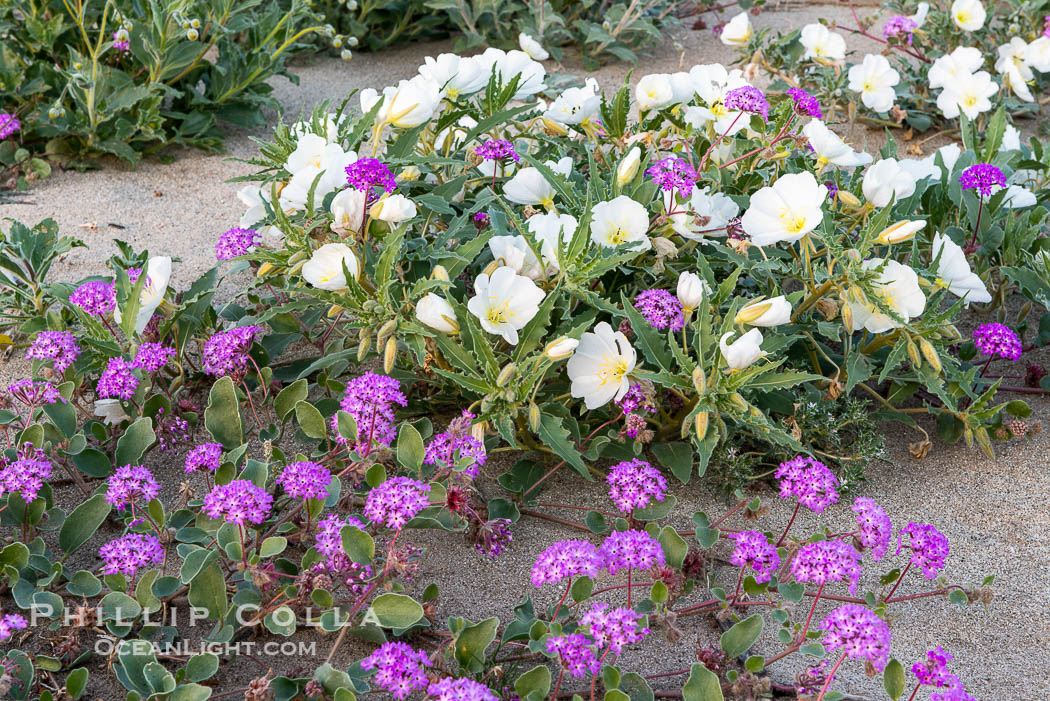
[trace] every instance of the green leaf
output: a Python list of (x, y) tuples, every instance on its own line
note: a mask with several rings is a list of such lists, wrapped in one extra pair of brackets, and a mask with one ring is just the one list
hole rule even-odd
[(664, 551), (666, 558), (668, 564), (676, 569), (681, 567), (688, 552), (688, 545), (672, 526), (668, 525), (663, 527), (660, 532), (658, 539)]
[(132, 424), (117, 442), (114, 460), (117, 467), (139, 464), (144, 453), (157, 440), (153, 427), (152, 419), (148, 417), (141, 417)]
[(287, 545), (287, 539), (280, 536), (273, 536), (265, 539), (261, 544), (259, 550), (259, 557), (263, 559), (269, 558), (277, 555), (284, 551)]
[(228, 606), (225, 578), (217, 560), (213, 559), (198, 572), (189, 583), (188, 600), (191, 606), (197, 607), (206, 611), (208, 620), (220, 620), (225, 616)]
[(271, 633), (288, 637), (294, 634), (296, 630), (296, 614), (288, 605), (282, 605), (264, 617), (264, 625)]
[(70, 672), (66, 679), (65, 684), (66, 693), (74, 700), (80, 698), (86, 688), (89, 675), (88, 669), (81, 667)]
[(298, 402), (295, 406), (296, 419), (300, 426), (304, 434), (311, 438), (318, 439), (324, 438), (326, 434), (326, 426), (323, 416), (319, 410), (307, 401), (303, 400)]
[(906, 677), (904, 667), (898, 660), (894, 658), (887, 665), (884, 671), (883, 678), (883, 686), (890, 699), (897, 701), (904, 693), (906, 689)]
[(274, 409), (281, 421), (285, 421), (290, 413), (295, 409), (296, 404), (301, 401), (306, 399), (308, 395), (308, 380), (304, 378), (297, 380), (284, 388), (278, 393), (274, 401)]
[(215, 441), (221, 444), (225, 450), (231, 450), (243, 444), (243, 422), (234, 384), (230, 376), (224, 376), (214, 383), (209, 394), (209, 402), (204, 414), (205, 426)]
[(680, 482), (687, 484), (691, 478), (694, 464), (694, 456), (693, 449), (689, 444), (682, 442), (673, 442), (669, 443), (658, 443), (652, 446), (653, 454), (661, 465), (669, 469)]
[(524, 701), (531, 699), (542, 700), (549, 693), (551, 685), (551, 671), (546, 665), (539, 665), (518, 677), (514, 684), (515, 693)]
[(343, 550), (352, 562), (359, 564), (370, 564), (374, 558), (375, 550), (375, 543), (371, 536), (355, 526), (347, 525), (342, 528), (340, 532)]
[(690, 675), (682, 689), (682, 696), (684, 701), (724, 701), (724, 698), (718, 676), (699, 663), (694, 663), (691, 667)]
[(59, 532), (59, 546), (68, 555), (76, 551), (94, 535), (98, 528), (109, 514), (111, 509), (110, 503), (106, 502), (104, 494), (98, 494), (78, 505), (67, 518)]
[(499, 623), (499, 618), (491, 617), (480, 622), (466, 626), (455, 636), (455, 656), (461, 667), (476, 673), (483, 670), (486, 656), (486, 651), (495, 639)]
[(545, 413), (542, 416), (538, 433), (541, 440), (554, 451), (555, 455), (563, 459), (582, 476), (589, 480), (594, 481), (581, 455), (572, 441), (569, 432), (564, 426), (560, 417)]
[(423, 441), (417, 429), (409, 423), (403, 423), (400, 428), (398, 434), (396, 451), (398, 463), (409, 470), (418, 472), (422, 466), (425, 453)]
[(400, 629), (408, 628), (423, 618), (424, 614), (422, 605), (410, 597), (405, 595), (392, 593), (385, 593), (376, 598), (369, 609), (381, 626), (385, 628)]
[(727, 657), (734, 658), (744, 654), (751, 648), (761, 635), (764, 627), (764, 618), (759, 614), (755, 614), (739, 622), (722, 634), (720, 644)]
[(989, 121), (985, 133), (984, 156), (982, 160), (985, 162), (991, 162), (993, 158), (998, 152), (1005, 134), (1006, 124), (1005, 106), (1001, 104)]
[(186, 676), (185, 680), (191, 682), (197, 682), (204, 681), (212, 677), (218, 670), (219, 664), (219, 660), (218, 656), (212, 653), (202, 653), (193, 656), (188, 661), (185, 667), (186, 671)]

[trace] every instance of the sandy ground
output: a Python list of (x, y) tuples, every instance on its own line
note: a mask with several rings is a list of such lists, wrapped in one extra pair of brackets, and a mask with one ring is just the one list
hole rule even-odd
[[(1050, 501), (1047, 460), (1050, 432), (1000, 447), (998, 460), (991, 461), (975, 450), (937, 444), (927, 459), (918, 461), (907, 452), (908, 437), (897, 426), (887, 426), (888, 460), (872, 468), (860, 494), (878, 499), (898, 527), (909, 521), (933, 523), (951, 538), (952, 553), (945, 573), (950, 580), (966, 585), (979, 582), (985, 574), (997, 573), (995, 602), (985, 611), (979, 604), (962, 610), (943, 600), (930, 599), (895, 608), (893, 654), (908, 666), (932, 646), (941, 645), (956, 657), (953, 667), (978, 699), (1038, 699), (1050, 696), (1050, 622), (1044, 608), (1050, 589), (1050, 544), (1046, 504)], [(66, 233), (82, 237), (92, 248), (73, 251), (54, 270), (55, 279), (74, 280), (101, 270), (100, 261), (114, 252), (113, 237), (181, 259), (171, 281), (180, 288), (214, 264), (213, 245), (218, 234), (236, 223), (243, 209), (235, 196), (238, 186), (225, 180), (251, 171), (250, 167), (228, 159), (253, 155), (252, 133), (234, 133), (225, 156), (182, 151), (173, 164), (145, 163), (134, 170), (116, 163), (90, 173), (58, 172), (32, 190), (28, 205), (0, 206), (0, 216), (31, 222), (52, 216)], [(421, 531), (412, 541), (430, 550), (416, 579), (420, 588), (433, 581), (440, 586), (438, 623), (451, 615), (512, 617), (512, 608), (528, 594), (540, 605), (553, 604), (560, 592), (531, 589), (528, 574), (536, 554), (554, 541), (583, 534), (550, 522), (526, 517), (514, 528), (515, 544), (494, 564), (479, 556), (457, 536)], [(286, 114), (294, 115), (327, 98), (337, 102), (351, 89), (383, 86), (413, 75), (422, 56), (448, 50), (451, 44), (439, 42), (395, 48), (377, 55), (359, 54), (350, 64), (324, 58), (294, 67), (302, 84), (276, 83), (276, 94)], [(693, 618), (683, 627), (684, 635), (676, 644), (651, 642), (621, 658), (625, 669), (651, 674), (689, 667), (697, 644), (714, 645), (717, 633), (708, 620)], [(733, 56), (709, 31), (682, 30), (674, 37), (684, 49), (678, 53), (670, 41), (641, 62), (634, 75), (672, 71), (698, 63), (728, 62)], [(596, 507), (610, 508), (603, 488), (567, 473), (553, 480), (545, 498)], [(810, 6), (767, 12), (754, 20), (756, 26), (797, 27), (821, 17), (846, 18), (841, 8)], [(719, 514), (726, 500), (695, 483), (676, 487), (682, 528), (695, 509)], [(882, 698), (880, 681), (867, 679), (858, 664), (843, 665), (838, 688), (873, 698)], [(180, 460), (154, 453), (150, 463), (171, 492), (181, 479)], [(261, 670), (231, 664), (223, 673), (219, 691), (238, 688)], [(0, 387), (27, 375), (29, 364), (19, 357), (0, 362)], [(594, 74), (607, 90), (619, 86), (631, 67), (613, 64)], [(768, 491), (770, 530), (785, 522), (790, 510)], [(831, 526), (849, 526), (851, 515), (845, 506), (829, 514)], [(312, 665), (314, 660), (276, 660), (278, 673)], [(339, 657), (346, 664), (367, 648), (347, 644)], [(919, 591), (922, 576), (911, 572), (901, 591)], [(1037, 398), (1035, 418), (1046, 418), (1050, 402)], [(661, 688), (679, 688), (681, 677), (657, 680)], [(788, 682), (797, 669), (787, 666), (776, 677)], [(327, 654), (327, 643), (321, 641), (317, 663)], [(568, 63), (560, 72), (579, 72), (579, 67)], [(856, 39), (850, 39), (851, 48), (864, 48)], [(882, 140), (872, 133), (869, 148)], [(551, 511), (555, 515), (572, 518), (572, 513)]]

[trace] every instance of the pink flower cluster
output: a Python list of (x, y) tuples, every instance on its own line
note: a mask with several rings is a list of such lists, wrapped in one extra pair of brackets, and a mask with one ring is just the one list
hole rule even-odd
[(797, 497), (800, 504), (819, 514), (826, 508), (838, 501), (837, 487), (839, 482), (833, 473), (821, 462), (807, 456), (798, 456), (792, 460), (781, 463), (773, 475), (779, 481), (781, 498)]
[(395, 530), (400, 530), (421, 511), (429, 506), (428, 497), (430, 485), (407, 477), (399, 476), (391, 478), (374, 488), (368, 493), (364, 510), (365, 515), (374, 522)]

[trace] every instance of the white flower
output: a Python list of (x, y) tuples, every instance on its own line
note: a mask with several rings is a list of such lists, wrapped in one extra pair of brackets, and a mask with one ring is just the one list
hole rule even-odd
[(306, 133), (299, 138), (296, 149), (289, 155), (285, 163), (285, 168), (292, 176), (304, 170), (314, 174), (323, 171), (323, 175), (315, 191), (315, 201), (320, 201), (325, 195), (346, 184), (345, 167), (359, 159), (354, 151), (344, 152), (339, 144), (328, 142), (325, 138), (312, 133)]
[(711, 292), (707, 282), (694, 273), (689, 271), (684, 271), (679, 277), (676, 291), (678, 299), (686, 312), (696, 308), (702, 303), (704, 298)]
[(741, 47), (746, 47), (753, 33), (747, 12), (741, 12), (735, 16), (724, 26), (720, 35), (720, 39), (723, 44), (730, 46)]
[(595, 325), (593, 332), (584, 332), (573, 356), (567, 363), (567, 370), (571, 383), (570, 392), (573, 397), (583, 398), (587, 409), (594, 409), (614, 400), (622, 398), (629, 388), (628, 374), (633, 371), (637, 362), (637, 355), (624, 334), (613, 329), (606, 321)]
[(622, 187), (632, 180), (633, 180), (639, 169), (641, 156), (641, 149), (637, 146), (633, 146), (617, 167), (617, 186)]
[(941, 176), (941, 169), (934, 164), (934, 157), (932, 155), (922, 159), (901, 159), (897, 162), (901, 169), (914, 179), (917, 182), (926, 178), (931, 178), (935, 180), (940, 180)]
[(495, 261), (533, 280), (539, 279), (543, 274), (543, 269), (528, 243), (522, 235), (515, 236), (494, 236), (489, 239), (488, 245)]
[(443, 333), (449, 334), (458, 333), (459, 327), (455, 312), (449, 303), (443, 298), (433, 293), (428, 293), (416, 303), (415, 316), (420, 322), (433, 329)]
[(331, 291), (346, 289), (348, 284), (344, 271), (344, 263), (347, 270), (355, 280), (359, 273), (359, 264), (358, 260), (349, 247), (340, 243), (328, 243), (323, 245), (315, 251), (301, 269), (302, 276), (310, 285), (319, 289)]
[(880, 160), (865, 170), (862, 186), (863, 193), (868, 202), (875, 207), (884, 207), (892, 201), (898, 202), (911, 196), (915, 192), (916, 182), (908, 172), (901, 168), (895, 158)]
[(954, 143), (939, 148), (934, 155), (934, 159), (939, 154), (945, 167), (950, 174), (953, 171), (958, 160), (962, 153), (961, 148), (958, 144)]
[(1035, 195), (1030, 191), (1018, 185), (1009, 185), (1001, 205), (1011, 209), (1034, 206), (1037, 202)]
[(925, 24), (930, 8), (929, 2), (920, 2), (917, 6), (917, 11), (909, 17), (915, 22), (916, 28), (920, 28)]
[(876, 239), (878, 243), (889, 245), (904, 242), (910, 240), (921, 230), (925, 227), (927, 221), (921, 220), (901, 220), (882, 230)]
[(669, 74), (649, 74), (640, 79), (635, 90), (636, 101), (640, 110), (660, 109), (673, 103), (674, 93)]
[(379, 100), (383, 102), (377, 114), (377, 124), (390, 124), (396, 127), (407, 128), (418, 126), (427, 122), (433, 117), (442, 99), (440, 86), (436, 81), (428, 79), (420, 74), (408, 80), (401, 80), (397, 85), (384, 88), (382, 94), (377, 94), (374, 89), (362, 90), (360, 99), (363, 113), (370, 111)]
[(1037, 71), (1042, 72), (1050, 71), (1050, 39), (1046, 36), (1041, 36), (1028, 45), (1027, 50), (1026, 60), (1029, 65)]
[(899, 82), (899, 73), (891, 67), (887, 59), (881, 55), (867, 54), (862, 63), (851, 67), (848, 73), (849, 89), (861, 93), (861, 100), (864, 105), (876, 112), (888, 112), (893, 105), (896, 97), (894, 88)]
[[(906, 323), (924, 312), (926, 299), (919, 285), (917, 274), (912, 268), (892, 260), (870, 259), (862, 262), (862, 267), (867, 270), (875, 270), (885, 263), (885, 267), (873, 283), (882, 304), (891, 310)], [(863, 327), (872, 333), (880, 333), (902, 326), (902, 323), (879, 311), (857, 290), (854, 294), (855, 299), (849, 302), (855, 328)]]
[(737, 313), (734, 319), (735, 323), (761, 327), (773, 327), (790, 322), (792, 307), (784, 295), (771, 298), (756, 300), (742, 307)]
[(531, 58), (537, 61), (543, 61), (548, 59), (550, 55), (537, 40), (522, 31), (518, 36), (519, 47)]
[(313, 189), (313, 203), (315, 207), (321, 204), (326, 193), (323, 190), (322, 183), (324, 179), (324, 173), (316, 166), (308, 165), (295, 173), (281, 191), (279, 197), (279, 205), (286, 214), (291, 214), (295, 212), (305, 210), (309, 201), (311, 189)]
[(518, 333), (538, 312), (538, 306), (545, 296), (544, 292), (531, 280), (518, 274), (510, 267), (504, 266), (496, 269), (491, 275), (483, 273), (476, 278), (474, 286), (476, 295), (469, 300), (466, 307), (477, 318), (485, 331), (500, 336), (507, 342), (514, 346), (518, 341)]
[(1019, 37), (1012, 37), (1010, 42), (998, 47), (998, 58), (995, 64), (995, 68), (1003, 77), (1004, 81), (1020, 99), (1030, 102), (1035, 101), (1026, 82), (1033, 80), (1034, 74), (1031, 67), (1028, 63), (1029, 49), (1028, 44)]
[(958, 118), (960, 112), (964, 113), (970, 119), (974, 119), (980, 114), (988, 111), (993, 107), (990, 98), (998, 92), (998, 87), (987, 72), (981, 71), (974, 74), (961, 76), (955, 79), (953, 83), (946, 87), (937, 98), (937, 105), (946, 119)]
[(563, 336), (550, 343), (545, 347), (544, 354), (551, 360), (558, 361), (572, 356), (580, 344), (578, 340)]
[[(342, 115), (337, 122), (335, 113), (327, 112), (321, 121), (321, 125), (323, 129), (322, 136), (326, 139), (328, 143), (338, 143), (339, 138), (338, 133), (340, 124), (346, 120), (347, 115)], [(291, 127), (292, 134), (298, 139), (308, 133), (313, 133), (314, 126), (311, 120), (297, 120)]]
[(829, 129), (823, 121), (816, 119), (811, 119), (803, 128), (802, 132), (806, 136), (816, 155), (818, 169), (830, 164), (842, 167), (853, 167), (865, 165), (872, 162), (872, 156), (866, 153), (854, 151), (839, 136)]
[(841, 61), (845, 59), (846, 43), (843, 36), (828, 29), (824, 24), (812, 23), (803, 27), (801, 31), (800, 42), (805, 49), (802, 59), (823, 59), (829, 61)]
[(123, 421), (130, 418), (124, 410), (120, 400), (112, 398), (110, 399), (99, 399), (94, 402), (93, 409), (94, 415), (100, 417), (103, 423), (107, 425), (118, 425)]
[[(139, 300), (139, 308), (136, 316), (135, 327), (135, 332), (141, 334), (157, 309), (163, 301), (171, 277), (172, 262), (170, 257), (151, 257), (147, 262), (146, 269), (139, 274), (145, 277)], [(122, 323), (122, 311), (119, 305), (114, 311), (114, 317), (118, 324)]]
[(649, 249), (652, 243), (647, 235), (650, 222), (648, 212), (644, 206), (625, 195), (620, 195), (612, 200), (596, 203), (591, 210), (592, 217), (590, 232), (591, 240), (599, 246), (614, 247), (624, 244), (638, 242), (629, 250), (640, 251)]
[(766, 354), (760, 349), (764, 338), (758, 328), (752, 328), (731, 344), (727, 340), (735, 334), (731, 330), (720, 337), (719, 344), (721, 354), (726, 364), (730, 370), (744, 370)]
[(790, 243), (799, 240), (819, 225), (823, 217), (822, 205), (826, 199), (828, 191), (826, 186), (817, 182), (812, 172), (782, 175), (772, 186), (764, 187), (751, 196), (749, 206), (741, 221), (742, 226), (754, 245), (766, 246), (782, 242)]
[(583, 88), (575, 87), (564, 90), (551, 104), (542, 117), (562, 124), (573, 125), (582, 124), (596, 115), (601, 103), (601, 97), (597, 94), (598, 88), (597, 82), (590, 78)]
[(979, 276), (972, 271), (962, 248), (945, 235), (939, 233), (934, 236), (932, 247), (932, 255), (936, 265), (937, 282), (955, 296), (966, 299), (967, 307), (970, 302), (992, 302), (992, 297)]
[(390, 223), (398, 223), (415, 217), (417, 212), (416, 204), (401, 194), (387, 194), (380, 198), (370, 209), (369, 213), (373, 218)]
[(435, 58), (425, 56), (424, 63), (418, 70), (420, 75), (437, 86), (443, 96), (453, 100), (461, 96), (466, 96), (476, 93), (487, 85), (490, 71), (485, 70), (485, 66), (475, 57), (464, 57), (451, 53), (442, 53)]
[(555, 193), (553, 186), (548, 182), (537, 168), (530, 166), (518, 170), (513, 177), (503, 185), (504, 194), (510, 201), (524, 205), (541, 205), (548, 208), (552, 206)]
[(965, 47), (959, 46), (950, 53), (935, 59), (928, 72), (929, 85), (931, 89), (942, 88), (954, 83), (959, 78), (963, 78), (978, 71), (984, 63), (984, 58), (980, 49), (972, 47)]
[(285, 163), (285, 168), (291, 175), (310, 165), (320, 168), (323, 153), (329, 147), (329, 142), (324, 137), (311, 133), (306, 133), (299, 137), (296, 147), (289, 155)]
[(735, 110), (728, 110), (724, 104), (724, 98), (729, 91), (748, 85), (739, 68), (729, 71), (720, 64), (695, 65), (689, 73), (694, 85), (695, 92), (700, 98), (697, 105), (687, 107), (684, 114), (684, 121), (696, 128), (703, 128), (709, 124), (713, 126), (714, 131), (727, 137), (732, 136), (747, 127), (749, 119), (745, 117), (738, 119), (740, 112)]
[(951, 7), (951, 16), (956, 26), (965, 31), (972, 32), (981, 29), (985, 21), (986, 16), (986, 12), (984, 7), (980, 0), (955, 0)]
[(331, 229), (337, 233), (346, 236), (353, 232), (359, 232), (364, 219), (365, 203), (365, 192), (349, 188), (338, 193), (332, 200), (330, 204), (330, 211), (333, 217)]
[(700, 241), (706, 240), (707, 236), (722, 237), (727, 235), (725, 228), (731, 220), (739, 215), (739, 207), (734, 200), (721, 192), (710, 193), (707, 186), (703, 188), (695, 188), (685, 206), (688, 211), (672, 214), (670, 220), (673, 230), (684, 238)]
[(570, 243), (576, 231), (578, 224), (576, 218), (571, 215), (550, 212), (548, 213), (536, 214), (528, 219), (528, 228), (533, 237), (540, 245), (540, 254), (546, 267), (552, 271), (560, 270), (559, 251), (561, 247)]
[(534, 60), (524, 51), (514, 50), (505, 52), (499, 49), (489, 48), (477, 58), (485, 68), (486, 78), (494, 72), (498, 74), (502, 83), (507, 86), (517, 75), (519, 80), (517, 91), (512, 99), (521, 100), (536, 94), (546, 87), (544, 82), (546, 74), (544, 66), (540, 63)]
[(1011, 124), (1007, 124), (1004, 133), (1000, 148), (1004, 151), (1020, 150), (1021, 147), (1020, 134), (1019, 130)]

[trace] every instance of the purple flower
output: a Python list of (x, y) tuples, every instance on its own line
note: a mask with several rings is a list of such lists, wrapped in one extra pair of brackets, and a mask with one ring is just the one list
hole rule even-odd
[(140, 345), (133, 361), (133, 366), (148, 372), (158, 372), (176, 353), (176, 349), (157, 343), (148, 342)]
[(591, 636), (600, 648), (608, 647), (618, 656), (625, 646), (642, 641), (650, 633), (650, 629), (637, 626), (643, 616), (629, 608), (623, 607), (611, 609), (606, 602), (597, 602), (580, 618), (580, 625), (588, 627)]
[(646, 172), (663, 190), (668, 192), (677, 190), (680, 195), (686, 197), (691, 194), (698, 176), (694, 168), (685, 160), (673, 157), (669, 157), (656, 161)]
[(217, 443), (205, 443), (191, 449), (187, 455), (185, 461), (185, 473), (192, 473), (202, 469), (213, 472), (217, 471), (221, 464), (223, 449), (221, 444)]
[(665, 558), (662, 545), (646, 532), (642, 530), (613, 531), (598, 549), (603, 561), (603, 568), (613, 575), (617, 574), (621, 569), (636, 569), (645, 571), (665, 565)]
[(473, 215), (473, 219), (475, 227), (479, 229), (483, 229), (489, 225), (490, 221), (489, 215), (484, 212), (478, 211)]
[(364, 531), (365, 527), (361, 521), (353, 517), (341, 517), (335, 514), (330, 514), (317, 523), (318, 530), (315, 539), (315, 548), (327, 559), (333, 559), (341, 556), (345, 557), (342, 545), (341, 529), (349, 524)]
[[(357, 445), (369, 449), (375, 444), (389, 446), (396, 436), (396, 428), (394, 416), (394, 405), (407, 406), (407, 400), (397, 380), (388, 376), (368, 372), (348, 382), (340, 407), (354, 418), (357, 428)], [(333, 427), (337, 422), (337, 415), (333, 420)]]
[(510, 529), (511, 521), (505, 518), (495, 518), (481, 523), (478, 527), (475, 539), (475, 547), (479, 553), (494, 559), (507, 548), (513, 539)]
[(1050, 39), (1050, 16), (1046, 16), (1044, 19), (1044, 24), (1042, 32), (1042, 35)]
[(875, 668), (881, 671), (887, 664), (889, 655), (891, 634), (888, 625), (872, 611), (858, 604), (847, 604), (833, 610), (819, 625), (826, 633), (821, 642), (830, 650), (854, 659), (865, 659), (871, 662)]
[(156, 426), (155, 430), (157, 437), (158, 443), (162, 451), (172, 449), (178, 452), (181, 447), (189, 438), (189, 425), (186, 420), (174, 413), (167, 416), (164, 407), (158, 407), (154, 419)]
[(912, 671), (920, 685), (940, 687), (948, 686), (949, 681), (952, 676), (948, 672), (948, 662), (954, 658), (943, 650), (940, 645), (934, 650), (928, 650), (926, 662), (913, 664)]
[(36, 337), (26, 353), (26, 358), (44, 360), (51, 360), (53, 369), (60, 374), (65, 372), (72, 364), (80, 354), (81, 350), (74, 335), (67, 331), (42, 331)]
[(254, 325), (250, 325), (230, 329), (214, 334), (205, 344), (203, 354), (204, 369), (208, 373), (218, 377), (229, 375), (237, 379), (246, 372), (249, 359), (248, 353), (255, 339), (262, 331), (261, 327)]
[(621, 399), (615, 401), (625, 416), (635, 413), (638, 408), (648, 413), (656, 413), (656, 409), (651, 403), (640, 383), (632, 382), (629, 386), (628, 390)]
[(129, 401), (134, 395), (140, 380), (133, 372), (136, 366), (120, 356), (110, 359), (97, 384), (96, 389), (97, 396), (101, 398), (120, 398)]
[(368, 493), (364, 510), (365, 515), (375, 523), (380, 523), (392, 529), (400, 530), (421, 511), (429, 506), (428, 497), (430, 486), (423, 482), (403, 476), (391, 478), (374, 488)]
[(724, 97), (723, 104), (726, 109), (761, 115), (764, 121), (768, 121), (770, 106), (761, 90), (749, 85), (745, 85), (728, 91)]
[(427, 689), (427, 701), (498, 701), (498, 698), (489, 688), (482, 684), (466, 678), (458, 678), (446, 677), (429, 685)]
[(10, 640), (16, 630), (26, 629), (28, 624), (25, 618), (17, 614), (5, 614), (0, 619), (0, 642)]
[[(934, 579), (939, 571), (945, 566), (945, 562), (950, 550), (948, 538), (931, 525), (927, 524), (910, 523), (898, 533), (898, 542), (897, 555), (904, 546), (911, 549), (910, 564), (921, 567), (927, 579)], [(907, 546), (902, 545), (902, 539), (904, 535), (909, 535), (909, 542)]]
[(380, 187), (388, 193), (393, 191), (396, 187), (396, 180), (387, 166), (377, 159), (371, 158), (362, 158), (351, 164), (345, 168), (348, 183), (353, 189), (367, 193), (374, 187)]
[(667, 291), (658, 289), (649, 289), (638, 294), (633, 301), (634, 305), (642, 316), (649, 322), (652, 327), (661, 330), (680, 331), (684, 326), (684, 313), (682, 305), (676, 296)]
[(400, 701), (407, 698), (410, 694), (427, 686), (428, 680), (424, 669), (429, 662), (426, 652), (415, 650), (404, 642), (387, 642), (361, 661), (360, 665), (363, 670), (376, 670), (371, 683)]
[(997, 357), (1015, 362), (1021, 358), (1023, 351), (1023, 346), (1019, 335), (1008, 327), (1002, 324), (993, 322), (980, 325), (972, 332), (972, 337), (977, 350), (985, 356)]
[(5, 139), (20, 130), (21, 124), (16, 115), (8, 112), (0, 112), (0, 139)]
[(759, 583), (768, 582), (780, 566), (781, 562), (775, 545), (769, 542), (768, 538), (762, 533), (757, 531), (742, 531), (728, 536), (736, 545), (730, 559), (731, 564), (741, 567), (750, 566), (755, 573), (755, 580)]
[(1006, 179), (1000, 169), (990, 164), (978, 163), (965, 169), (960, 176), (959, 181), (964, 189), (977, 189), (982, 196), (988, 196), (992, 194), (994, 187), (1006, 187)]
[(485, 142), (476, 148), (476, 152), (478, 156), (485, 160), (500, 161), (510, 159), (515, 162), (519, 162), (520, 158), (510, 141), (501, 139), (493, 139)]
[(469, 433), (474, 415), (468, 411), (464, 411), (462, 415), (451, 421), (445, 431), (434, 436), (426, 448), (424, 459), (425, 464), (454, 468), (466, 458), (473, 462), (463, 469), (461, 473), (475, 479), (479, 474), (478, 467), (485, 464), (487, 457), (484, 444)]
[(113, 33), (113, 48), (121, 52), (127, 52), (130, 48), (130, 44), (128, 39), (126, 30), (119, 30)]
[(133, 580), (139, 570), (164, 561), (164, 550), (159, 540), (155, 535), (149, 534), (130, 533), (104, 544), (99, 550), (99, 554), (104, 562), (103, 574), (122, 574)]
[(801, 115), (810, 116), (819, 119), (823, 118), (821, 106), (817, 98), (812, 95), (804, 89), (796, 87), (797, 88), (791, 88), (786, 92), (793, 99), (795, 112)]
[(105, 500), (118, 509), (131, 505), (140, 499), (147, 502), (158, 496), (160, 489), (160, 484), (154, 477), (149, 469), (140, 465), (126, 465), (116, 469), (107, 481), (107, 491)]
[(242, 525), (248, 522), (259, 525), (264, 522), (271, 508), (273, 497), (265, 490), (246, 480), (234, 480), (227, 484), (215, 486), (203, 499), (203, 511), (211, 518), (223, 518), (226, 522)]
[(852, 545), (840, 540), (831, 541), (820, 541), (804, 544), (791, 562), (791, 572), (799, 582), (809, 582), (821, 585), (831, 582), (850, 580), (849, 591), (855, 593), (862, 572), (861, 555)]
[(832, 472), (821, 462), (809, 457), (799, 456), (791, 460), (781, 463), (774, 475), (780, 482), (780, 498), (797, 497), (800, 504), (819, 514), (827, 507), (838, 502), (838, 494), (836, 488), (839, 482)]
[(16, 459), (12, 461), (0, 455), (0, 498), (9, 493), (18, 493), (27, 504), (35, 500), (44, 484), (52, 475), (52, 465), (44, 452), (36, 449), (28, 442), (22, 445), (18, 451)]
[(291, 498), (305, 500), (313, 498), (323, 500), (328, 496), (327, 488), (332, 480), (332, 476), (328, 469), (317, 463), (308, 461), (290, 463), (283, 470), (278, 481)]
[(23, 379), (8, 386), (7, 390), (11, 396), (30, 407), (35, 407), (54, 403), (59, 401), (66, 402), (54, 385), (46, 381), (38, 381), (30, 379)]
[(609, 497), (621, 512), (630, 513), (637, 509), (643, 509), (654, 501), (664, 501), (667, 489), (667, 482), (661, 473), (648, 462), (638, 459), (623, 461), (612, 467), (607, 477), (607, 481), (610, 486)]
[(887, 20), (883, 28), (883, 37), (888, 40), (893, 39), (900, 41), (906, 41), (908, 45), (912, 44), (914, 31), (918, 26), (916, 22), (911, 17), (900, 15), (895, 15)]
[(944, 691), (931, 693), (930, 697), (930, 701), (975, 701), (977, 700), (966, 692), (962, 683), (956, 675), (948, 675), (948, 680), (947, 687)]
[(564, 540), (553, 543), (537, 557), (531, 572), (531, 583), (537, 588), (541, 588), (548, 583), (556, 583), (579, 576), (597, 577), (602, 564), (602, 559), (594, 545), (584, 540)]
[(89, 314), (100, 316), (104, 316), (112, 312), (116, 307), (115, 289), (112, 283), (96, 280), (81, 284), (69, 297), (69, 301)]
[(601, 671), (601, 664), (592, 646), (592, 642), (583, 633), (574, 633), (565, 635), (548, 637), (546, 641), (547, 652), (557, 655), (561, 664), (565, 671), (575, 678), (583, 678), (597, 674)]
[(852, 508), (856, 515), (858, 530), (858, 537), (862, 545), (872, 551), (873, 558), (876, 562), (882, 559), (887, 553), (892, 535), (892, 526), (890, 520), (883, 509), (871, 498), (857, 497)]
[(227, 261), (245, 255), (261, 242), (256, 230), (236, 227), (228, 230), (220, 236), (216, 245), (216, 259), (220, 261)]

